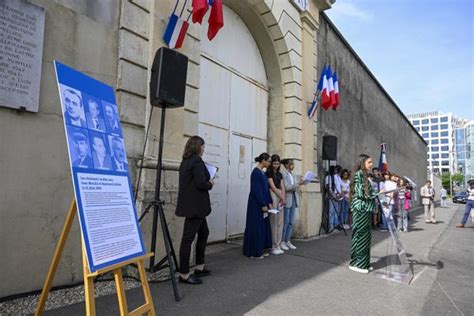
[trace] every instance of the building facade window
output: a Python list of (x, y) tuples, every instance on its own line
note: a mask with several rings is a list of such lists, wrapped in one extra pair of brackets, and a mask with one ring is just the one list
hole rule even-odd
[(439, 146), (432, 146), (431, 149), (432, 152), (438, 152), (439, 150)]
[(428, 124), (429, 122), (429, 120), (428, 119), (424, 119), (420, 122), (423, 124)]
[(439, 140), (437, 139), (433, 139), (431, 142), (431, 144), (435, 145), (439, 144)]
[(445, 116), (440, 118), (440, 122), (448, 122), (448, 118), (449, 117)]
[(449, 159), (449, 153), (442, 153), (441, 156), (442, 159)]
[(439, 133), (437, 132), (431, 132), (431, 137), (439, 137)]
[(442, 133), (441, 131), (441, 137), (445, 137), (449, 136), (448, 132), (447, 131), (443, 131)]
[(449, 168), (442, 168), (442, 173), (449, 173)]
[(431, 130), (438, 130), (439, 128), (439, 126), (437, 125), (432, 125), (431, 128)]
[(423, 126), (421, 127), (422, 131), (428, 131), (429, 129), (429, 127), (427, 126)]
[(443, 166), (449, 166), (449, 161), (442, 161), (441, 164)]
[(445, 138), (442, 138), (441, 140), (441, 144), (449, 144), (449, 139)]
[(449, 151), (449, 146), (441, 146), (441, 151)]
[(445, 130), (449, 128), (448, 125), (449, 124), (441, 124), (440, 127), (442, 130)]
[(413, 123), (413, 125), (419, 125), (420, 123), (420, 121), (418, 120), (414, 120)]
[(429, 133), (423, 133), (422, 136), (424, 139), (428, 138), (429, 137)]
[(431, 118), (431, 123), (438, 123), (438, 118)]

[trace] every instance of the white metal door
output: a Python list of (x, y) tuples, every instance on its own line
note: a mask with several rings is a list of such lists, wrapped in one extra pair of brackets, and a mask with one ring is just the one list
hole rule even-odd
[(227, 221), (227, 236), (237, 235), (243, 233), (245, 228), (247, 202), (250, 186), (250, 176), (252, 169), (252, 140), (253, 139), (234, 134), (230, 135), (229, 157), (230, 163), (229, 167)]
[(228, 168), (228, 131), (223, 129), (200, 123), (199, 126), (199, 135), (205, 140), (206, 146), (205, 152), (203, 158), (204, 161), (213, 165), (219, 168), (216, 177), (214, 186), (210, 193), (212, 213), (207, 218), (210, 229), (209, 241), (224, 240), (227, 236), (226, 230), (227, 202), (227, 190)]

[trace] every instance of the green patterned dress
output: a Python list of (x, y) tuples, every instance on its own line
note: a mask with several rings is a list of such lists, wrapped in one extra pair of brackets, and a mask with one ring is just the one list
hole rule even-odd
[(364, 181), (362, 171), (358, 170), (354, 176), (354, 191), (352, 197), (351, 207), (353, 219), (352, 233), (351, 256), (350, 265), (358, 268), (365, 269), (369, 269), (370, 259), (371, 235), (371, 222), (372, 214), (376, 206), (375, 201), (377, 194), (369, 183), (368, 190), (370, 196), (366, 196), (364, 188)]

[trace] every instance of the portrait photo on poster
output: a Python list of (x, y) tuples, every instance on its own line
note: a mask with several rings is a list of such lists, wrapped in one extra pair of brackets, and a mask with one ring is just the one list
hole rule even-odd
[(104, 112), (102, 102), (98, 99), (83, 92), (82, 93), (86, 116), (87, 126), (90, 130), (100, 131), (101, 132), (106, 133), (106, 129), (104, 116)]
[(118, 109), (116, 105), (105, 101), (102, 101), (104, 110), (105, 121), (106, 129), (107, 127), (107, 132), (110, 134), (116, 135), (121, 137), (122, 135), (121, 126), (119, 118)]
[(112, 154), (112, 170), (120, 172), (128, 172), (128, 165), (125, 148), (123, 139), (117, 136), (109, 135), (109, 142), (110, 150)]
[(89, 130), (89, 137), (94, 168), (98, 170), (112, 170), (112, 164), (111, 153), (110, 149), (106, 135), (95, 131)]
[(62, 110), (64, 114), (64, 119), (66, 124), (78, 127), (88, 128), (86, 123), (84, 107), (82, 95), (80, 91), (67, 86), (60, 83), (60, 96), (62, 100)]
[(66, 125), (70, 154), (72, 167), (92, 169), (93, 165), (89, 140), (88, 132), (86, 129), (68, 125)]

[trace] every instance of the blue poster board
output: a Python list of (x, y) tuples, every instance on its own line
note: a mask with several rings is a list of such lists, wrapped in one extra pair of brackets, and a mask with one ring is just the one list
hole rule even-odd
[(144, 254), (144, 246), (135, 208), (128, 168), (128, 164), (119, 115), (113, 88), (67, 66), (54, 61), (63, 117), (74, 189), (82, 234), (86, 249), (89, 268), (92, 272)]

